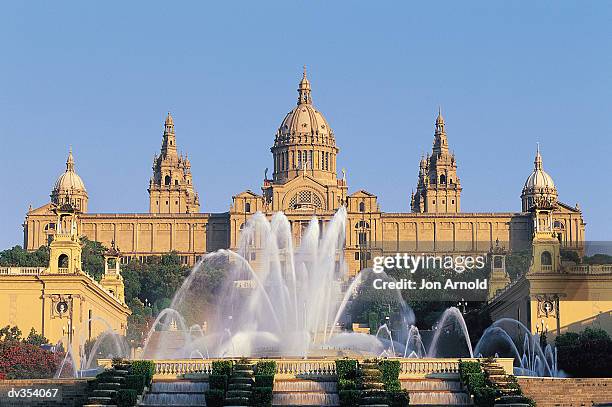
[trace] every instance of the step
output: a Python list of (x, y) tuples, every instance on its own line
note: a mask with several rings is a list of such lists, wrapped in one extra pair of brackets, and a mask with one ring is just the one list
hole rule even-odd
[(110, 397), (88, 397), (88, 401), (87, 402), (91, 404), (98, 404), (109, 405), (112, 400), (112, 398)]
[(227, 393), (226, 398), (239, 398), (241, 397), (248, 398), (252, 395), (250, 390), (229, 390)]
[(228, 385), (228, 389), (229, 391), (240, 390), (249, 390), (253, 387), (252, 383), (232, 383)]
[(97, 389), (92, 392), (92, 397), (108, 397), (112, 398), (117, 392), (117, 390), (109, 390)]
[(116, 383), (108, 382), (106, 383), (98, 383), (97, 386), (97, 390), (118, 390), (121, 388), (121, 384), (120, 383)]
[(233, 384), (247, 383), (252, 384), (254, 383), (254, 379), (250, 377), (235, 377), (230, 380), (230, 383)]
[(83, 407), (117, 407), (117, 405), (111, 404), (84, 404)]

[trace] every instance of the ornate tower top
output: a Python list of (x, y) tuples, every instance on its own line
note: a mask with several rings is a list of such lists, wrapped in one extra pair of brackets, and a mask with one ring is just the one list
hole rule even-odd
[(84, 183), (79, 175), (75, 172), (75, 163), (71, 146), (66, 162), (66, 171), (58, 177), (51, 194), (51, 202), (59, 206), (68, 203), (81, 212), (87, 212), (88, 195)]
[(460, 211), (460, 196), (462, 188), (457, 173), (457, 166), (454, 155), (449, 151), (447, 137), (445, 130), (445, 123), (440, 106), (435, 122), (434, 141), (431, 155), (422, 158), (420, 162), (416, 193), (411, 198), (411, 208), (413, 212), (455, 213)]
[(195, 213), (199, 211), (199, 198), (194, 189), (192, 182), (191, 165), (188, 159), (181, 156), (177, 152), (174, 122), (172, 115), (168, 112), (164, 122), (164, 129), (160, 156), (155, 155), (153, 161), (153, 176), (150, 181), (149, 188), (151, 213)]
[(297, 104), (312, 104), (310, 83), (307, 77), (306, 65), (304, 65), (303, 70), (303, 76), (301, 82), (300, 80), (298, 91), (299, 95)]
[(550, 207), (556, 205), (558, 196), (556, 187), (552, 178), (543, 168), (543, 162), (538, 142), (534, 163), (534, 170), (526, 180), (521, 194), (522, 202), (522, 210), (526, 212), (536, 207)]

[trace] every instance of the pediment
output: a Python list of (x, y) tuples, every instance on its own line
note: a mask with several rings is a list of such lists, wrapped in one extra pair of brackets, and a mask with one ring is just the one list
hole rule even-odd
[(377, 196), (365, 190), (361, 189), (348, 196), (351, 197), (375, 197)]
[(27, 215), (52, 215), (56, 214), (53, 211), (54, 205), (50, 202), (46, 204), (37, 208), (27, 211)]

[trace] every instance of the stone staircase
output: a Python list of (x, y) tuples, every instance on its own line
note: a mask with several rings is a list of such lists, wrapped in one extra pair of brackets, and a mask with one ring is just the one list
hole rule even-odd
[(229, 380), (228, 389), (226, 393), (224, 404), (226, 406), (245, 406), (249, 405), (249, 401), (254, 383), (254, 364), (246, 362), (239, 362), (234, 365), (233, 372)]
[(442, 379), (424, 378), (418, 379), (401, 380), (402, 389), (407, 390), (410, 395), (410, 405), (427, 406), (473, 406), (471, 396), (463, 389), (458, 379)]
[(337, 382), (333, 381), (318, 381), (299, 379), (290, 379), (288, 380), (276, 380), (274, 384), (272, 405), (277, 407), (294, 406), (339, 406), (339, 399), (337, 391)]
[(359, 371), (361, 378), (361, 386), (362, 394), (359, 406), (365, 406), (388, 407), (387, 400), (384, 389), (384, 385), (381, 378), (382, 374), (378, 367), (377, 363), (367, 362), (362, 362), (359, 367)]
[(117, 392), (121, 387), (129, 371), (112, 368), (112, 369), (106, 370), (104, 375), (98, 379), (96, 386), (84, 407), (100, 407), (104, 406), (109, 407), (111, 406), (116, 407), (113, 401)]
[(170, 381), (153, 381), (151, 388), (144, 396), (142, 402), (138, 405), (147, 407), (160, 406), (184, 407), (195, 406), (206, 406), (204, 393), (208, 388), (208, 383), (201, 381), (176, 380)]
[(498, 389), (500, 394), (496, 399), (495, 406), (529, 407), (529, 402), (527, 398), (521, 395), (521, 391), (517, 386), (513, 378), (506, 374), (505, 370), (496, 362), (491, 360), (485, 360), (480, 363), (485, 374), (491, 382)]

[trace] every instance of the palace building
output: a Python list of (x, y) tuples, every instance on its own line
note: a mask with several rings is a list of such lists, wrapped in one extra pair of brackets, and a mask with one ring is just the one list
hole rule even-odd
[(24, 224), (24, 245), (29, 251), (48, 244), (58, 231), (53, 208), (68, 203), (79, 210), (79, 230), (91, 240), (99, 241), (108, 247), (114, 241), (123, 252), (123, 262), (176, 251), (185, 264), (194, 264), (203, 254), (224, 248), (237, 248), (241, 228), (251, 215), (259, 211), (269, 215), (282, 210), (290, 220), (294, 237), (298, 242), (305, 227), (315, 214), (323, 223), (331, 218), (339, 207), (346, 206), (348, 214), (345, 249), (345, 258), (351, 274), (370, 264), (373, 256), (396, 252), (429, 253), (487, 253), (497, 240), (505, 243), (510, 250), (528, 248), (534, 235), (536, 202), (545, 200), (557, 203), (550, 217), (554, 235), (563, 247), (579, 250), (583, 247), (585, 227), (580, 208), (558, 202), (558, 192), (552, 179), (544, 170), (541, 153), (537, 151), (534, 166), (522, 189), (520, 211), (471, 213), (461, 212), (460, 160), (451, 151), (444, 118), (439, 110), (435, 123), (432, 151), (418, 163), (416, 191), (406, 198), (406, 212), (394, 213), (382, 211), (375, 194), (360, 188), (350, 193), (344, 170), (339, 177), (336, 162), (340, 144), (348, 137), (340, 134), (338, 139), (324, 115), (314, 106), (311, 84), (305, 72), (299, 84), (297, 103), (284, 118), (275, 134), (271, 149), (273, 164), (271, 177), (266, 173), (259, 193), (249, 190), (233, 195), (227, 213), (200, 213), (201, 200), (195, 188), (189, 158), (178, 153), (174, 119), (169, 113), (165, 120), (160, 154), (153, 159), (153, 173), (148, 185), (149, 199), (149, 213), (88, 213), (88, 194), (83, 181), (77, 174), (73, 154), (69, 153), (65, 171), (58, 179), (46, 204), (28, 211)]
[[(49, 250), (50, 258), (48, 267), (0, 267), (0, 325), (17, 326), (27, 333), (32, 328), (55, 344), (62, 340), (64, 347), (71, 346), (73, 355), (79, 355), (80, 346), (104, 333), (110, 332), (125, 335), (127, 328), (127, 320), (131, 312), (125, 302), (123, 279), (120, 272), (120, 254), (111, 241), (109, 245), (110, 249), (104, 254), (105, 271), (99, 283), (82, 268), (79, 215), (80, 210), (66, 201), (66, 197), (62, 195), (61, 200), (65, 202), (55, 205), (53, 209), (54, 234), (50, 236)], [(86, 208), (87, 195), (84, 189), (75, 192), (73, 199), (80, 204), (80, 208)], [(71, 185), (83, 185), (78, 175), (71, 173)], [(67, 172), (73, 171), (72, 155), (69, 155)], [(67, 180), (60, 178), (55, 188), (64, 185)]]

